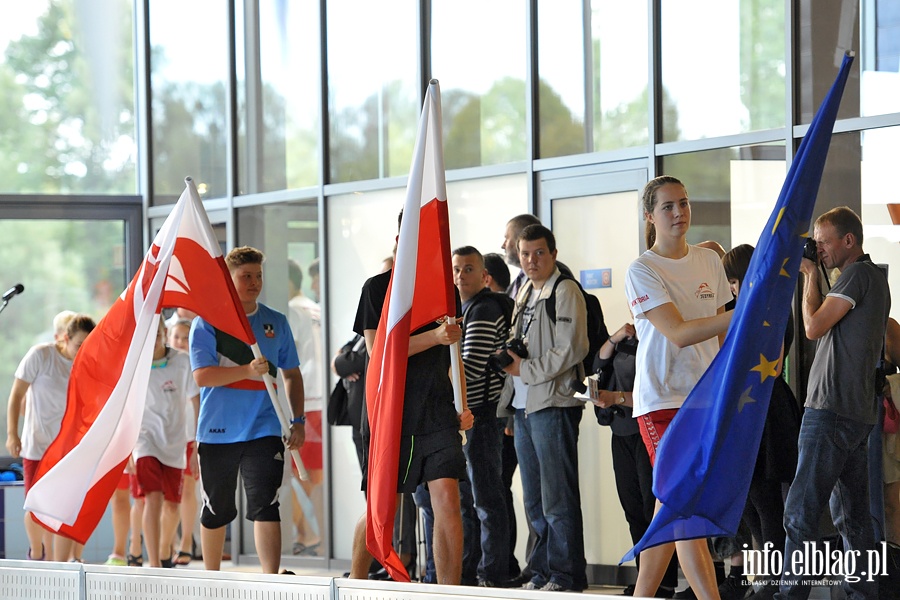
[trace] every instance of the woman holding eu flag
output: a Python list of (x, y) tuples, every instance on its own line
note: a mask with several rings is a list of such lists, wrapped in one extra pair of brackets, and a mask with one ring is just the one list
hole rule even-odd
[[(642, 205), (646, 226), (648, 249), (629, 266), (626, 277), (626, 292), (639, 340), (633, 401), (635, 417), (652, 463), (656, 463), (657, 449), (668, 425), (717, 352), (732, 315), (725, 312), (725, 305), (732, 297), (719, 255), (714, 251), (688, 244), (686, 237), (691, 223), (691, 207), (685, 186), (673, 176), (660, 176), (650, 181), (642, 192)], [(711, 556), (704, 538), (663, 544), (646, 549), (640, 555), (641, 565), (634, 593), (635, 597), (652, 597), (659, 585), (673, 552), (677, 550), (679, 562), (692, 589), (698, 598), (718, 600), (719, 594)]]

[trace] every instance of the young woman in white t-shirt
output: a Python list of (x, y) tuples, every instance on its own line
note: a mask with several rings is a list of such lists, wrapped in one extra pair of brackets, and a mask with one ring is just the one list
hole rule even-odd
[[(94, 321), (86, 315), (76, 314), (69, 319), (64, 333), (57, 334), (55, 343), (39, 344), (31, 348), (17, 367), (8, 403), (7, 437), (6, 448), (13, 458), (22, 458), (26, 493), (30, 489), (38, 464), (44, 453), (58, 434), (67, 403), (67, 387), (74, 357), (86, 337), (95, 327)], [(28, 559), (39, 560), (49, 559), (43, 541), (44, 528), (32, 519), (30, 512), (26, 512), (24, 518), (25, 528), (29, 541)], [(74, 544), (72, 540), (54, 535), (53, 559), (64, 562), (69, 560)], [(23, 430), (20, 438), (18, 431), (19, 418), (24, 414)]]
[[(725, 313), (724, 306), (732, 297), (719, 256), (715, 251), (688, 244), (686, 238), (691, 222), (691, 208), (685, 186), (675, 177), (661, 176), (649, 182), (643, 190), (642, 203), (647, 230), (648, 250), (630, 265), (626, 278), (626, 292), (640, 342), (636, 359), (636, 377), (633, 395), (634, 413), (651, 460), (655, 464), (657, 448), (667, 426), (716, 353), (730, 321), (731, 313)], [(640, 555), (641, 564), (634, 596), (654, 597), (673, 552), (677, 549), (680, 565), (697, 598), (719, 598), (713, 565), (705, 538), (659, 545), (645, 550)]]

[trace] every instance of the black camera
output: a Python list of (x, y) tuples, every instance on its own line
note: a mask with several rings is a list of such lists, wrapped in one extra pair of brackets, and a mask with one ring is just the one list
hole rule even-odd
[(488, 366), (496, 372), (500, 372), (507, 366), (514, 361), (505, 350), (509, 350), (521, 358), (526, 359), (529, 355), (526, 343), (522, 339), (514, 338), (502, 347), (500, 353), (489, 356), (487, 362)]
[(816, 240), (811, 237), (806, 240), (803, 250), (803, 257), (812, 261), (818, 264), (818, 255), (817, 244)]

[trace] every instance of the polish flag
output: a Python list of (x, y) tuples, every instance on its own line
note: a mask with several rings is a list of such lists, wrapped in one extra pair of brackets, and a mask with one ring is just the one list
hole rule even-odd
[(396, 581), (409, 581), (408, 573), (392, 546), (392, 534), (396, 504), (399, 451), (410, 333), (423, 326), (447, 316), (455, 316), (456, 306), (450, 257), (449, 224), (442, 146), (442, 125), (439, 83), (433, 79), (428, 88), (419, 124), (394, 266), (375, 340), (367, 376), (366, 395), (371, 434), (368, 466), (366, 547)]
[(100, 521), (137, 440), (143, 414), (160, 312), (165, 307), (183, 307), (198, 313), (205, 321), (251, 345), (256, 342), (194, 184), (188, 177), (183, 194), (164, 223), (133, 280), (81, 346), (74, 361), (69, 382), (67, 405), (59, 434), (44, 455), (36, 471), (35, 481), (25, 499), (25, 507), (42, 526), (84, 544)]

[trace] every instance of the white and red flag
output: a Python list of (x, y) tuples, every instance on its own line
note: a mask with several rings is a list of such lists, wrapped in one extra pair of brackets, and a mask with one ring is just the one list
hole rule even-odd
[(384, 566), (395, 581), (409, 581), (408, 573), (392, 546), (392, 534), (396, 504), (399, 452), (410, 333), (427, 324), (447, 316), (455, 317), (456, 309), (450, 254), (448, 209), (442, 147), (442, 126), (439, 83), (432, 79), (426, 93), (408, 183), (394, 266), (375, 340), (367, 374), (366, 395), (371, 434), (368, 464), (366, 542), (368, 550)]
[(188, 177), (185, 190), (155, 238), (133, 280), (81, 346), (74, 361), (69, 383), (67, 405), (59, 434), (43, 456), (35, 474), (35, 481), (25, 499), (25, 509), (31, 511), (35, 520), (51, 530), (84, 544), (100, 521), (137, 439), (143, 414), (160, 312), (165, 307), (182, 307), (197, 313), (207, 322), (249, 344), (256, 343), (194, 183)]

